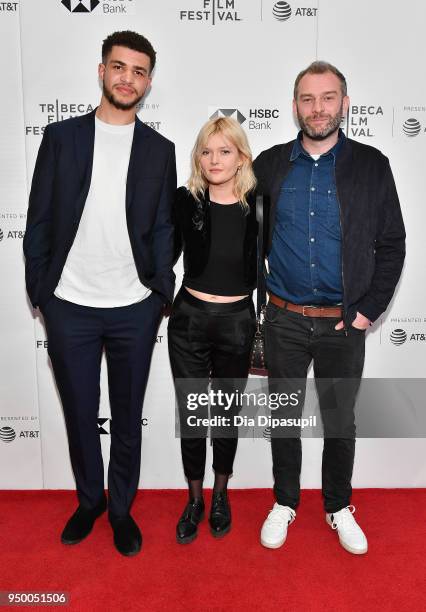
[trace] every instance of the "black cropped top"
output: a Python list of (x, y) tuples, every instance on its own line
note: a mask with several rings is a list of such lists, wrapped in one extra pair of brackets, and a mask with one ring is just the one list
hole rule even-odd
[(246, 230), (246, 221), (247, 217), (243, 208), (239, 203), (229, 204), (210, 203), (211, 243), (207, 264), (201, 274), (195, 278), (185, 274), (183, 281), (184, 286), (196, 290), (215, 295), (232, 296), (250, 294), (252, 289), (246, 285), (244, 278), (244, 241)]

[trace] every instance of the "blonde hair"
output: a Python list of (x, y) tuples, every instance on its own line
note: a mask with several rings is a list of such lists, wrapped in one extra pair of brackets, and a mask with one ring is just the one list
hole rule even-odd
[(234, 192), (239, 201), (247, 211), (249, 207), (247, 200), (248, 193), (253, 190), (256, 184), (256, 180), (252, 168), (252, 155), (246, 134), (238, 122), (232, 118), (226, 117), (217, 117), (219, 118), (209, 120), (201, 129), (198, 135), (191, 154), (191, 173), (188, 183), (188, 189), (198, 202), (204, 195), (209, 184), (202, 172), (200, 161), (202, 150), (206, 147), (208, 139), (213, 135), (217, 134), (221, 134), (227, 139), (236, 147), (243, 158), (241, 167), (235, 177), (235, 181)]

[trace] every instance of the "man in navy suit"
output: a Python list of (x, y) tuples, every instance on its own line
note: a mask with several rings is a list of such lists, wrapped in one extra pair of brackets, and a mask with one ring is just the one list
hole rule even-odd
[(175, 145), (139, 121), (136, 115), (136, 106), (150, 86), (156, 55), (148, 40), (135, 32), (114, 32), (103, 43), (99, 77), (103, 87), (101, 102), (95, 111), (84, 116), (48, 125), (44, 133), (33, 176), (24, 246), (27, 290), (33, 306), (40, 308), (45, 320), (50, 357), (64, 410), (72, 466), (76, 482), (79, 506), (66, 525), (61, 538), (64, 544), (77, 544), (89, 534), (97, 517), (106, 510), (103, 464), (97, 422), (100, 391), (100, 363), (103, 349), (106, 353), (111, 413), (111, 446), (108, 476), (108, 512), (116, 547), (124, 556), (139, 553), (142, 541), (140, 530), (129, 513), (138, 485), (140, 468), (142, 407), (153, 347), (164, 305), (172, 300), (174, 285), (172, 267), (173, 245), (170, 209), (176, 186)]

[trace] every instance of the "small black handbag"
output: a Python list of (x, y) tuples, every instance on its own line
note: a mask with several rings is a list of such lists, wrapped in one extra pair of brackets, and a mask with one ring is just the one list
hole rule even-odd
[(264, 243), (264, 215), (263, 196), (259, 194), (256, 198), (256, 217), (258, 224), (257, 251), (257, 294), (256, 317), (256, 329), (253, 341), (250, 359), (250, 366), (249, 373), (258, 376), (268, 376), (265, 354), (264, 329), (264, 320), (266, 305), (266, 289)]

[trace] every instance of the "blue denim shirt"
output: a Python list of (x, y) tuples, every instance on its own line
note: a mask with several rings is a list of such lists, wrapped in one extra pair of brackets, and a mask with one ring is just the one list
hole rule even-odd
[(334, 172), (336, 155), (345, 136), (340, 130), (337, 144), (316, 161), (303, 149), (300, 132), (293, 148), (291, 156), (292, 167), (283, 182), (277, 206), (271, 251), (268, 260), (270, 272), (267, 281), (267, 287), (271, 292), (284, 299), (297, 304), (336, 304), (342, 302), (341, 227)]

